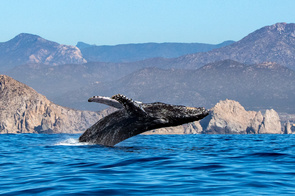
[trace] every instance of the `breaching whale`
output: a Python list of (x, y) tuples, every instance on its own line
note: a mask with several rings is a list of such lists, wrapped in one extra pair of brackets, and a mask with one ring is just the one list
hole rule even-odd
[(178, 105), (172, 105), (159, 102), (151, 103), (144, 103), (130, 99), (123, 95), (119, 94), (110, 97), (94, 96), (87, 101), (92, 102), (96, 102), (105, 104), (117, 108), (118, 110), (108, 115), (101, 119), (89, 128), (80, 136), (79, 141), (82, 142), (88, 142), (108, 146), (113, 146), (122, 141), (133, 136), (137, 135), (146, 131), (164, 127), (175, 126), (195, 121), (202, 119), (209, 114), (209, 111), (202, 107), (194, 108), (196, 107), (189, 107)]

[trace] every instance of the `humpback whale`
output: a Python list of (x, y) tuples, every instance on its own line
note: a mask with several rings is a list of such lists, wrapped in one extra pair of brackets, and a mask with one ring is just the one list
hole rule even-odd
[(209, 111), (202, 107), (194, 108), (196, 107), (189, 107), (178, 105), (172, 105), (159, 102), (151, 103), (144, 103), (130, 99), (123, 95), (119, 94), (110, 97), (96, 96), (89, 98), (88, 102), (93, 102), (102, 103), (117, 108), (118, 110), (108, 115), (101, 119), (89, 128), (80, 136), (79, 141), (82, 142), (88, 142), (108, 146), (113, 146), (120, 142), (133, 136), (137, 135), (146, 131), (159, 128), (179, 125), (195, 121), (200, 120), (209, 114)]

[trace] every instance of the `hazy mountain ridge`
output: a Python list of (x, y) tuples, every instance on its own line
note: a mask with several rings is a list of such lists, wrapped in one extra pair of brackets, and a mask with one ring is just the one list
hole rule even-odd
[(6, 70), (15, 66), (30, 63), (40, 63), (50, 65), (70, 64), (71, 63), (76, 64), (80, 64), (88, 62), (82, 57), (81, 51), (75, 46), (63, 45), (50, 41), (44, 39), (39, 36), (30, 34), (23, 33), (18, 35), (9, 41), (0, 43), (0, 67), (2, 70)]
[(186, 55), (178, 58), (170, 59), (159, 59), (153, 63), (163, 67), (189, 69), (195, 69), (212, 62), (229, 59), (248, 64), (256, 64), (266, 62), (275, 62), (282, 65), (290, 68), (295, 69), (295, 23), (286, 24), (288, 23), (278, 23), (273, 25), (264, 27), (253, 32), (239, 41), (236, 42), (230, 45), (207, 52)]
[[(160, 44), (156, 43), (134, 44), (124, 44), (113, 46), (90, 46), (84, 43), (80, 43), (81, 51), (76, 46), (70, 46), (60, 45), (54, 42), (51, 42), (35, 35), (25, 34), (20, 34), (8, 42), (0, 43), (0, 65), (7, 69), (12, 66), (29, 63), (58, 64), (80, 64), (85, 63), (87, 59), (90, 62), (108, 62), (139, 61), (137, 64), (149, 65), (149, 67), (190, 69), (195, 69), (212, 62), (229, 59), (248, 64), (255, 64), (267, 61), (274, 62), (295, 69), (295, 23), (278, 23), (273, 25), (264, 27), (255, 31), (237, 42), (226, 42), (216, 45), (193, 43), (194, 44), (174, 43), (166, 43)], [(182, 56), (177, 58), (171, 58), (176, 56)], [(194, 53), (186, 55), (188, 53)]]
[(200, 52), (206, 52), (211, 50), (217, 48), (223, 47), (234, 43), (234, 41), (225, 41), (225, 42), (218, 44), (191, 43), (153, 43), (131, 44), (123, 44), (112, 46), (107, 45), (103, 46), (90, 45), (82, 42), (78, 42), (77, 47), (79, 47), (82, 53), (84, 58), (89, 62), (127, 62), (145, 60), (145, 59), (161, 57), (164, 58), (173, 58), (189, 54)]
[[(9, 41), (0, 43), (0, 71), (8, 70), (16, 66), (27, 64), (63, 65), (66, 64), (83, 64), (87, 62), (87, 59), (91, 62), (125, 62), (134, 61), (157, 57), (177, 57), (186, 54), (209, 50), (233, 43), (233, 41), (227, 41), (217, 45), (209, 44), (204, 44), (194, 43), (190, 44), (180, 43), (167, 43), (159, 44), (155, 43), (133, 44), (125, 44), (114, 46), (93, 46), (79, 42), (78, 46), (81, 47), (81, 51), (77, 46), (59, 44), (55, 42), (47, 40), (37, 35), (25, 33), (21, 33)], [(83, 55), (81, 52), (82, 49)]]

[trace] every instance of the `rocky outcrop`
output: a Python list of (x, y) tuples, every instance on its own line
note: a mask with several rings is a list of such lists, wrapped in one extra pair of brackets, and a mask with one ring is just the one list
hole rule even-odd
[(95, 112), (83, 111), (74, 110), (57, 105), (51, 102), (44, 96), (39, 94), (34, 90), (26, 85), (15, 80), (10, 77), (4, 75), (0, 75), (0, 133), (73, 133), (79, 133), (84, 131), (92, 124), (110, 112), (106, 111), (99, 114)]
[(284, 134), (292, 134), (291, 126), (290, 121), (287, 121), (287, 122), (284, 127)]
[(266, 134), (264, 133), (273, 134), (282, 134), (280, 119), (277, 112), (275, 110), (271, 109), (272, 110), (266, 110), (263, 120), (260, 127), (258, 131), (259, 134)]
[(248, 127), (247, 128), (246, 132), (249, 134), (258, 134), (263, 120), (263, 116), (260, 111), (258, 111), (253, 119), (250, 120), (250, 123)]
[(200, 122), (203, 129), (202, 133), (209, 134), (262, 134), (268, 133), (269, 134), (282, 134), (280, 120), (278, 115), (276, 111), (272, 109), (265, 112), (264, 116), (262, 116), (261, 112), (250, 111), (246, 111), (243, 106), (239, 103), (235, 101), (231, 100), (227, 100), (218, 102), (211, 110), (210, 115), (205, 118)]
[(226, 101), (221, 101), (214, 106), (211, 110), (211, 112), (209, 116), (204, 119), (201, 123), (202, 126), (204, 131), (203, 132), (207, 134), (237, 134), (246, 133), (247, 128), (250, 124), (250, 120), (254, 118), (256, 113), (253, 111), (246, 111), (243, 106), (241, 106), (238, 102), (231, 100), (224, 100)]

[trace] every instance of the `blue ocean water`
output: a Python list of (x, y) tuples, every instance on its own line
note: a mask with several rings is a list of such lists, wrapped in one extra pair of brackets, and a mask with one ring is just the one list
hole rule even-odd
[(19, 135), (0, 135), (0, 194), (8, 195), (136, 195), (279, 195), (295, 194), (295, 135), (140, 135), (129, 139), (113, 147), (107, 147), (78, 143), (79, 135), (59, 134), (48, 135), (44, 134), (21, 134)]

